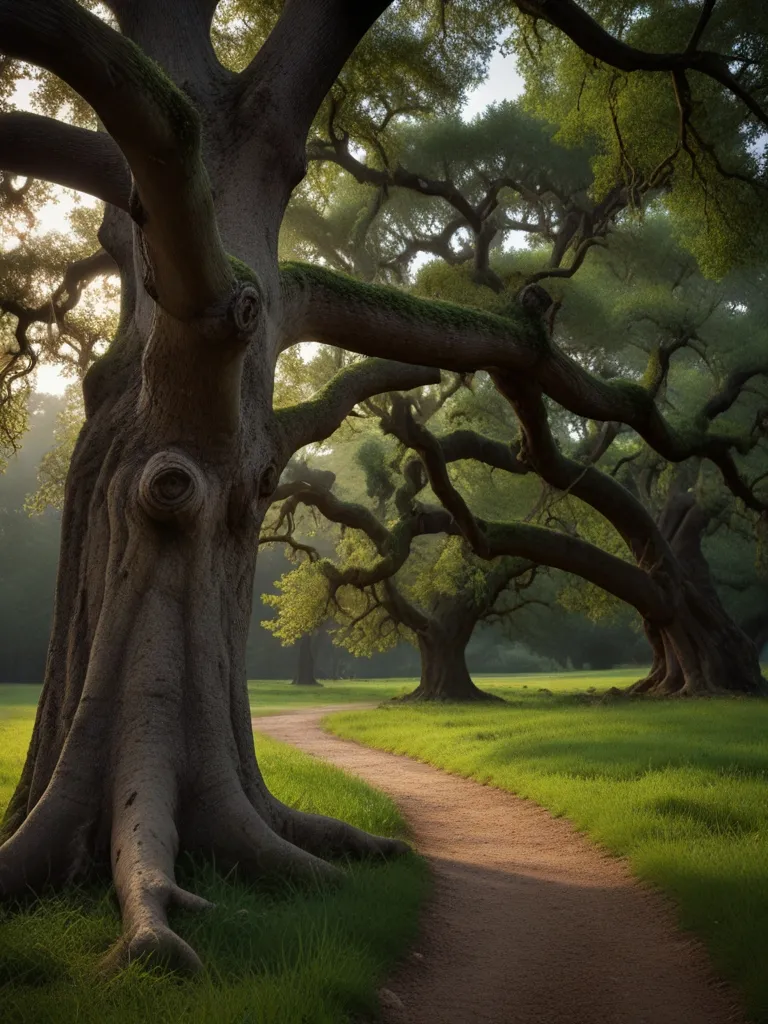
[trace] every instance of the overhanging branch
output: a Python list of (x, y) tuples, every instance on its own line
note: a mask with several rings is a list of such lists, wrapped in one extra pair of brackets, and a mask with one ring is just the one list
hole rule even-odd
[(11, 56), (41, 66), (65, 81), (91, 105), (126, 157), (136, 186), (129, 210), (141, 228), (146, 241), (155, 292), (160, 305), (179, 320), (188, 320), (215, 309), (225, 309), (234, 285), (234, 275), (219, 238), (209, 184), (201, 156), (201, 134), (198, 114), (182, 92), (130, 41), (72, 0), (39, 0), (33, 5), (17, 0), (0, 0), (0, 35), (2, 50)]
[(647, 71), (678, 72), (695, 71), (714, 79), (740, 100), (761, 123), (768, 126), (768, 114), (757, 101), (738, 81), (728, 68), (728, 56), (711, 51), (698, 49), (698, 43), (709, 16), (707, 0), (686, 49), (681, 52), (657, 53), (642, 50), (629, 45), (611, 35), (580, 6), (571, 0), (515, 0), (516, 5), (521, 12), (546, 22), (562, 31), (586, 53), (606, 64), (626, 72)]
[(323, 440), (331, 435), (359, 403), (376, 395), (440, 383), (440, 370), (381, 359), (371, 358), (351, 365), (341, 370), (314, 396), (305, 402), (276, 411), (276, 418), (284, 440), (286, 452), (292, 454), (308, 444)]
[(131, 177), (124, 156), (112, 138), (108, 134), (75, 127), (48, 117), (26, 112), (0, 113), (0, 168), (21, 176), (42, 179), (92, 195), (126, 211), (129, 207)]

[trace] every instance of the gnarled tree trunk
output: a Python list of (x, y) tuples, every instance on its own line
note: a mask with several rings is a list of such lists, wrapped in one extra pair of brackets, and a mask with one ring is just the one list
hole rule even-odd
[[(400, 842), (373, 837), (341, 822), (291, 810), (268, 792), (256, 763), (246, 683), (245, 654), (259, 528), (280, 473), (291, 454), (317, 433), (319, 414), (341, 421), (331, 408), (296, 412), (280, 423), (271, 408), (274, 361), (291, 328), (279, 282), (276, 252), (278, 228), (291, 190), (302, 174), (305, 137), (317, 106), (355, 43), (384, 5), (356, 14), (341, 0), (319, 5), (289, 1), (262, 55), (239, 81), (217, 63), (208, 31), (215, 4), (191, 1), (183, 9), (143, 2), (116, 5), (125, 35), (119, 35), (75, 3), (51, 1), (32, 12), (24, 3), (0, 8), (2, 49), (58, 73), (92, 103), (131, 167), (133, 186), (117, 145), (95, 173), (117, 169), (116, 180), (102, 192), (132, 215), (109, 209), (101, 238), (122, 273), (120, 334), (86, 379), (86, 423), (74, 453), (66, 490), (54, 622), (45, 682), (26, 764), (3, 823), (0, 851), (0, 898), (85, 878), (95, 869), (110, 864), (125, 930), (110, 959), (116, 964), (149, 954), (186, 969), (198, 967), (197, 955), (168, 925), (169, 906), (202, 909), (207, 902), (177, 886), (174, 866), (180, 850), (203, 853), (258, 880), (270, 874), (296, 879), (333, 879), (340, 873), (323, 855), (393, 854), (406, 849)], [(134, 40), (185, 88), (178, 91), (125, 36)], [(103, 133), (86, 133), (98, 149), (113, 141)], [(360, 397), (346, 395), (342, 417)]]
[(314, 658), (314, 654), (312, 642), (313, 638), (311, 634), (305, 634), (299, 642), (298, 649), (298, 658), (297, 671), (292, 683), (299, 686), (322, 686), (315, 677)]
[(659, 530), (668, 543), (679, 567), (679, 577), (675, 594), (675, 614), (670, 624), (646, 623), (646, 632), (653, 651), (653, 661), (650, 673), (631, 688), (631, 692), (662, 696), (703, 696), (727, 693), (740, 694), (764, 693), (768, 690), (760, 668), (758, 650), (754, 643), (726, 612), (715, 587), (708, 564), (702, 550), (702, 537), (710, 518), (706, 510), (698, 504), (694, 493), (683, 485), (689, 473), (680, 470), (658, 521)]
[(640, 567), (665, 595), (663, 612), (652, 619), (645, 617), (645, 628), (654, 654), (650, 675), (632, 686), (629, 691), (661, 696), (675, 695), (686, 696), (737, 693), (758, 695), (767, 691), (754, 645), (729, 616), (719, 599), (700, 543), (708, 518), (689, 487), (691, 466), (679, 469), (658, 524), (640, 501), (611, 476), (563, 456), (553, 441), (539, 387), (504, 374), (494, 374), (496, 384), (515, 409), (523, 429), (524, 450), (521, 456), (552, 486), (571, 493), (596, 509), (615, 527)]

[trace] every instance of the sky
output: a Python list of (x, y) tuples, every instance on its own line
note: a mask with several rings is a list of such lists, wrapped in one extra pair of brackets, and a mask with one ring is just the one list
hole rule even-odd
[[(483, 112), (489, 104), (518, 97), (523, 89), (522, 77), (517, 73), (514, 57), (498, 50), (491, 59), (487, 79), (468, 94), (462, 113), (464, 120), (470, 120)], [(41, 211), (40, 222), (40, 231), (61, 230), (68, 231), (68, 216), (72, 207), (71, 194), (63, 189), (57, 189), (57, 200)], [(63, 393), (69, 381), (53, 363), (37, 367), (35, 389), (40, 392), (59, 395)], [(30, 93), (34, 83), (23, 81), (18, 84), (13, 100), (17, 109), (30, 109)], [(91, 205), (98, 201), (87, 196), (82, 196), (82, 202)]]

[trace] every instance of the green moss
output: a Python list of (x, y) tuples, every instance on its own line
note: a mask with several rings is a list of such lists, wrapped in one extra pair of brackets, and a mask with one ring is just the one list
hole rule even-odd
[(228, 260), (236, 278), (240, 282), (248, 281), (256, 285), (260, 288), (260, 281), (258, 276), (250, 266), (236, 257), (228, 254)]
[(146, 55), (140, 47), (125, 37), (120, 37), (125, 50), (123, 58), (121, 62), (127, 73), (146, 94), (153, 96), (158, 106), (162, 110), (171, 133), (176, 151), (179, 156), (187, 159), (196, 155), (200, 149), (201, 127), (200, 115), (189, 99), (173, 82), (158, 63)]
[(394, 288), (360, 282), (349, 276), (314, 265), (292, 262), (281, 264), (283, 279), (298, 286), (321, 288), (341, 301), (351, 304), (367, 306), (379, 312), (390, 311), (413, 322), (454, 331), (472, 331), (495, 336), (523, 333), (538, 345), (547, 346), (548, 342), (543, 326), (536, 317), (532, 317), (522, 308), (509, 310), (505, 316), (439, 300), (418, 298)]

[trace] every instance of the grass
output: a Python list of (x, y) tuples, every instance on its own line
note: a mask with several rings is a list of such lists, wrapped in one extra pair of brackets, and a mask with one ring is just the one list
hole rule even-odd
[[(204, 1024), (338, 1024), (376, 1011), (375, 992), (392, 964), (412, 940), (427, 881), (423, 863), (414, 857), (389, 864), (353, 866), (341, 888), (312, 890), (265, 889), (220, 878), (209, 866), (187, 863), (180, 866), (182, 884), (216, 902), (216, 909), (205, 915), (176, 914), (171, 923), (200, 954), (207, 969), (201, 977), (188, 982), (136, 964), (106, 983), (96, 975), (98, 958), (120, 933), (114, 897), (104, 886), (46, 895), (42, 900), (0, 910), (0, 1018), (4, 1024), (143, 1024), (147, 1021)], [(392, 801), (362, 782), (267, 737), (258, 737), (259, 760), (270, 788), (284, 801), (304, 809), (339, 816), (363, 828), (387, 835), (403, 835), (405, 825)], [(39, 687), (0, 686), (0, 814), (10, 797), (26, 751)]]
[(681, 925), (702, 937), (719, 971), (742, 990), (754, 1020), (768, 1024), (768, 701), (725, 699), (686, 702), (624, 701), (601, 704), (573, 691), (621, 685), (636, 673), (571, 674), (546, 681), (551, 694), (538, 692), (543, 677), (478, 680), (481, 686), (507, 697), (506, 706), (390, 706), (375, 711), (338, 713), (326, 719), (326, 727), (336, 734), (378, 748), (404, 754), (526, 797), (568, 819), (606, 849), (628, 858), (636, 875), (657, 885), (677, 903)]
[[(249, 681), (249, 693), (253, 715), (273, 714), (294, 708), (323, 706), (329, 704), (356, 703), (379, 703), (415, 690), (417, 679), (398, 679), (350, 680), (324, 682), (321, 687), (297, 687), (286, 681)], [(482, 689), (506, 697), (511, 693), (527, 689), (536, 692), (543, 686), (557, 693), (573, 693), (584, 690), (595, 681), (596, 673), (572, 672), (545, 675), (539, 674), (507, 676), (503, 677), (477, 674), (472, 676)], [(637, 669), (626, 669), (597, 674), (599, 687), (604, 690), (611, 686), (625, 686), (643, 674)]]
[(351, 680), (325, 682), (319, 687), (305, 687), (295, 686), (286, 681), (249, 681), (248, 688), (252, 712), (255, 716), (274, 714), (285, 710), (323, 706), (330, 704), (365, 703), (378, 703), (413, 689), (415, 684), (411, 681), (400, 679), (384, 679), (367, 681)]

